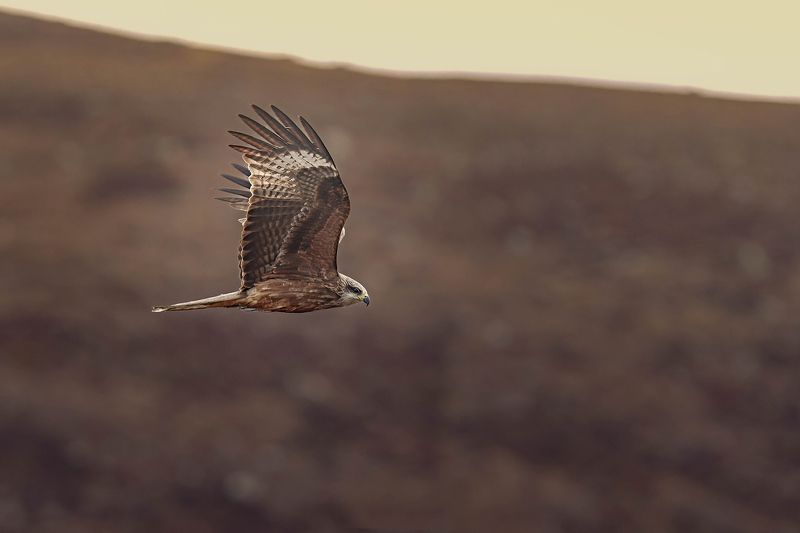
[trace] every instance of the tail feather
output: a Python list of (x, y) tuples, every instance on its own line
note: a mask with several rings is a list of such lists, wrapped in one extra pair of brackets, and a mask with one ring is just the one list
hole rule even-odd
[(152, 308), (152, 312), (176, 311), (202, 309), (216, 307), (237, 307), (242, 298), (241, 292), (233, 292), (203, 299), (173, 304), (166, 306), (156, 306)]

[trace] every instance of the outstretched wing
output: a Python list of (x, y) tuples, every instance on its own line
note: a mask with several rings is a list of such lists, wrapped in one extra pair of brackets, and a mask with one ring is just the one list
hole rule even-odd
[(242, 154), (247, 167), (236, 166), (249, 180), (224, 174), (227, 179), (240, 186), (249, 185), (249, 192), (243, 189), (222, 189), (237, 196), (221, 199), (228, 202), (235, 208), (246, 211), (239, 253), (240, 259), (241, 290), (247, 290), (271, 274), (329, 279), (337, 275), (336, 258), (340, 234), (350, 209), (349, 198), (331, 156), (313, 128), (301, 117), (302, 130), (278, 108), (271, 107), (277, 118), (257, 106), (252, 107), (270, 128), (244, 115), (239, 116), (260, 138), (238, 132), (229, 132), (251, 146), (230, 145)]

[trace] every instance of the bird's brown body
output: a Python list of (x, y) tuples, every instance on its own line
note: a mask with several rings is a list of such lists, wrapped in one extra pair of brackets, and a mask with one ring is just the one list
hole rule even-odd
[(259, 107), (253, 106), (257, 114), (268, 124), (269, 128), (241, 114), (242, 121), (262, 137), (258, 138), (239, 132), (229, 132), (251, 146), (231, 145), (242, 154), (247, 167), (235, 165), (248, 179), (226, 175), (222, 176), (245, 189), (220, 189), (235, 196), (220, 198), (234, 208), (245, 212), (239, 257), (241, 283), (238, 291), (209, 298), (154, 308), (154, 312), (226, 307), (297, 313), (344, 306), (359, 302), (370, 303), (366, 289), (358, 282), (338, 272), (336, 259), (339, 243), (344, 233), (343, 228), (350, 211), (349, 197), (330, 154), (313, 128), (301, 117), (305, 132), (275, 106), (271, 107), (277, 118)]
[(314, 285), (309, 284), (301, 280), (296, 280), (276, 278), (268, 280), (252, 288), (243, 298), (246, 308), (274, 311), (299, 313), (336, 307), (340, 306), (340, 295), (344, 289), (341, 283), (321, 283)]

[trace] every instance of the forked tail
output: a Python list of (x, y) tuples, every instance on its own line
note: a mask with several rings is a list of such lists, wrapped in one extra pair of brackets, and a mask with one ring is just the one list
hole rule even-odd
[(185, 302), (166, 306), (156, 306), (152, 308), (152, 312), (176, 311), (202, 309), (216, 307), (237, 307), (243, 296), (240, 292), (233, 292), (198, 300)]

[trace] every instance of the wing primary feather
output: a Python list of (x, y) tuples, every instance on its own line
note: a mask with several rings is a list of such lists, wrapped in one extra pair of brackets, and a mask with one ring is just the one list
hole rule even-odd
[(229, 145), (229, 147), (241, 153), (249, 156), (255, 158), (263, 157), (263, 153), (250, 147), (238, 145)]
[(247, 211), (249, 203), (247, 199), (239, 197), (218, 197), (215, 199), (229, 204), (233, 208), (242, 211)]
[(214, 199), (224, 202), (232, 204), (235, 204), (242, 203), (246, 205), (248, 202), (244, 199), (240, 197), (217, 197)]
[(300, 119), (301, 123), (311, 139), (312, 139), (314, 143), (323, 153), (330, 162), (333, 163), (333, 159), (320, 137), (308, 121), (306, 121), (301, 115)]
[(285, 144), (290, 145), (301, 145), (300, 140), (296, 138), (292, 132), (285, 127), (274, 117), (268, 112), (256, 105), (251, 106), (256, 112), (267, 124), (275, 133), (283, 139)]
[(308, 138), (301, 129), (297, 126), (295, 122), (275, 105), (272, 105), (271, 108), (280, 121), (298, 140), (302, 146), (309, 148), (313, 148), (312, 144)]
[(272, 144), (276, 147), (285, 145), (287, 141), (279, 135), (264, 126), (258, 122), (243, 114), (238, 114), (239, 118), (249, 127), (255, 132), (262, 136), (265, 140)]
[(222, 174), (221, 176), (229, 181), (247, 189), (250, 187), (250, 183), (248, 180), (227, 174)]
[(220, 188), (219, 191), (240, 196), (246, 198), (250, 198), (251, 194), (250, 190), (235, 189), (231, 188)]
[(237, 163), (232, 163), (232, 166), (237, 170), (246, 176), (249, 177), (251, 174), (250, 170), (245, 166)]
[(249, 144), (255, 147), (270, 153), (274, 151), (274, 146), (262, 140), (256, 138), (250, 135), (235, 131), (229, 130), (228, 133)]

